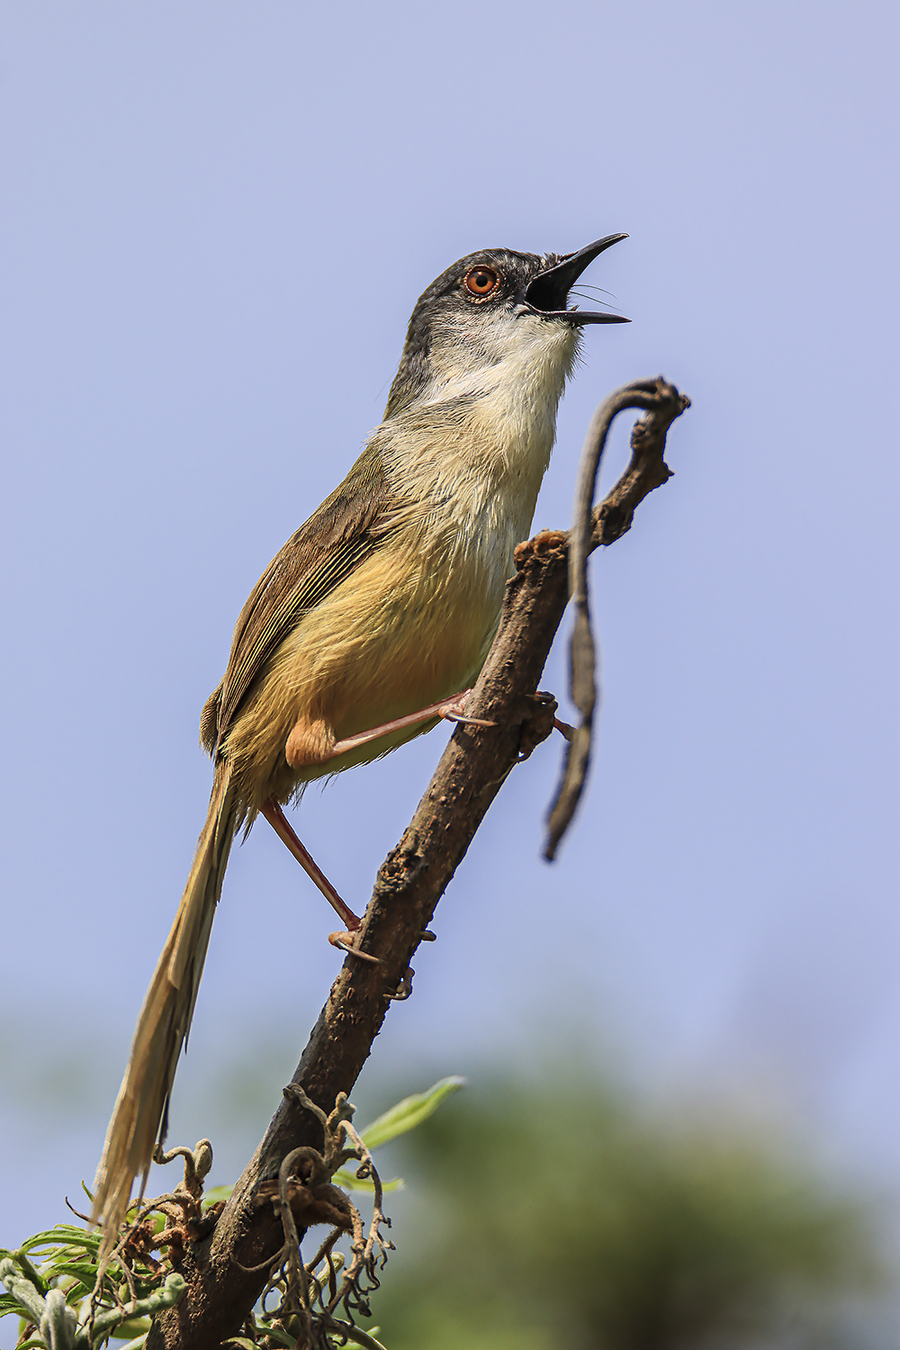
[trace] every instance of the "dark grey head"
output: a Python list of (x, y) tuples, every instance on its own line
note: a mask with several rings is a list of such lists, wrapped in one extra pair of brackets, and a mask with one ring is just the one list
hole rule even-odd
[(412, 313), (400, 365), (391, 390), (385, 417), (393, 416), (436, 382), (445, 382), (464, 366), (470, 369), (498, 364), (516, 344), (534, 340), (535, 326), (547, 325), (546, 336), (568, 334), (568, 344), (574, 353), (576, 331), (587, 324), (629, 322), (624, 317), (610, 313), (586, 311), (567, 306), (568, 293), (586, 267), (604, 250), (628, 236), (614, 233), (570, 255), (537, 255), (499, 248), (482, 250), (460, 259), (437, 278), (420, 297)]

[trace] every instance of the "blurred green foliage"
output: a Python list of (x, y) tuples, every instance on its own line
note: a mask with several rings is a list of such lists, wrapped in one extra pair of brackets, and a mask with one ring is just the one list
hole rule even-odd
[(776, 1346), (859, 1349), (864, 1342), (841, 1328), (848, 1301), (866, 1306), (888, 1282), (875, 1214), (860, 1201), (840, 1197), (804, 1165), (766, 1141), (714, 1119), (695, 1126), (649, 1115), (599, 1087), (572, 1080), (533, 1090), (494, 1078), (491, 1090), (463, 1094), (408, 1140), (405, 1159), (414, 1167), (417, 1212), (397, 1235), (403, 1257), (392, 1263), (375, 1305), (382, 1338), (392, 1350), (653, 1350)]
[[(459, 1094), (462, 1079), (443, 1079), (427, 1092), (406, 1098), (365, 1129), (366, 1143), (375, 1148), (412, 1130), (393, 1157), (411, 1177), (408, 1207), (393, 1231), (398, 1244), (371, 1304), (379, 1343), (396, 1350), (778, 1350), (896, 1350), (896, 1325), (889, 1331), (883, 1296), (892, 1287), (879, 1211), (865, 1201), (843, 1194), (771, 1137), (708, 1110), (703, 1117), (651, 1110), (600, 1082), (594, 1068), (566, 1075), (558, 1067), (527, 1085), (489, 1069), (478, 1076), (482, 1084)], [(20, 1284), (0, 1292), (0, 1311), (22, 1316), (22, 1277), (45, 1299), (55, 1285), (78, 1324), (66, 1329), (79, 1336), (83, 1301), (96, 1273), (96, 1235), (62, 1225), (1, 1256), (17, 1266), (2, 1273)], [(137, 1336), (129, 1350), (142, 1344), (150, 1306), (125, 1306), (129, 1290), (109, 1290), (110, 1330), (114, 1304), (120, 1307), (113, 1336)], [(276, 1313), (257, 1317), (255, 1333), (242, 1343), (291, 1345), (289, 1326)], [(158, 1296), (165, 1268), (135, 1290), (139, 1298)], [(358, 1192), (372, 1186), (348, 1172), (335, 1179)], [(29, 1344), (48, 1344), (47, 1334), (31, 1333)]]

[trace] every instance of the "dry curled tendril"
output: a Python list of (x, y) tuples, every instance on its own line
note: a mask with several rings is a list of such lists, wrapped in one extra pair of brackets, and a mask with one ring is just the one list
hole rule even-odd
[(186, 1281), (180, 1270), (186, 1244), (204, 1236), (214, 1224), (216, 1209), (204, 1213), (201, 1207), (203, 1181), (212, 1163), (210, 1141), (202, 1140), (193, 1151), (182, 1147), (156, 1159), (165, 1162), (179, 1156), (185, 1159), (185, 1177), (173, 1193), (136, 1206), (134, 1217), (122, 1228), (115, 1249), (100, 1259), (102, 1236), (93, 1230), (90, 1219), (68, 1204), (69, 1209), (86, 1224), (85, 1230), (63, 1224), (37, 1235), (15, 1251), (0, 1250), (0, 1280), (0, 1316), (16, 1311), (24, 1321), (19, 1344), (54, 1350), (88, 1350), (106, 1343), (112, 1334), (122, 1339), (146, 1334), (154, 1317), (174, 1307), (187, 1291)]
[[(328, 1115), (310, 1100), (302, 1088), (293, 1083), (284, 1089), (285, 1096), (294, 1099), (318, 1119), (324, 1135), (323, 1153), (309, 1146), (295, 1148), (282, 1160), (277, 1181), (264, 1182), (256, 1189), (255, 1204), (271, 1203), (282, 1220), (285, 1241), (279, 1251), (264, 1264), (274, 1267), (262, 1296), (263, 1316), (274, 1320), (309, 1350), (328, 1350), (334, 1337), (373, 1347), (377, 1343), (355, 1326), (356, 1316), (370, 1318), (369, 1295), (381, 1285), (378, 1276), (395, 1244), (382, 1237), (381, 1228), (391, 1226), (382, 1209), (383, 1187), (368, 1149), (351, 1123), (355, 1109), (344, 1093), (338, 1094), (334, 1110)], [(345, 1193), (331, 1183), (334, 1173), (352, 1159), (361, 1162), (355, 1177), (371, 1180), (374, 1192), (372, 1219), (367, 1232), (361, 1214)], [(333, 1229), (309, 1263), (302, 1262), (298, 1224), (305, 1229), (316, 1223), (329, 1223)], [(349, 1261), (333, 1248), (344, 1232), (352, 1235)], [(274, 1292), (281, 1296), (278, 1307), (269, 1312), (265, 1304)]]
[[(151, 1275), (165, 1276), (168, 1271), (179, 1272), (186, 1244), (198, 1241), (210, 1232), (222, 1207), (220, 1203), (204, 1211), (202, 1207), (203, 1183), (212, 1166), (213, 1154), (210, 1140), (202, 1139), (193, 1150), (182, 1146), (164, 1152), (158, 1145), (153, 1160), (163, 1166), (179, 1157), (184, 1160), (184, 1177), (173, 1192), (151, 1199), (139, 1208), (135, 1218), (125, 1227), (119, 1240), (107, 1259), (101, 1262), (92, 1298), (92, 1326), (102, 1317), (109, 1292), (108, 1269), (118, 1269), (126, 1282), (118, 1292), (118, 1302), (122, 1312), (133, 1318), (137, 1299), (135, 1280), (135, 1265), (142, 1267)], [(160, 1216), (164, 1222), (161, 1229), (155, 1216)], [(122, 1299), (127, 1288), (128, 1302)], [(154, 1257), (153, 1252), (160, 1252), (160, 1258)]]
[[(154, 1157), (156, 1164), (165, 1165), (180, 1157), (184, 1162), (184, 1177), (174, 1191), (149, 1200), (139, 1209), (135, 1219), (127, 1226), (112, 1254), (121, 1264), (127, 1280), (136, 1260), (150, 1270), (160, 1270), (162, 1263), (152, 1256), (153, 1252), (168, 1248), (168, 1263), (174, 1269), (179, 1269), (186, 1244), (200, 1240), (212, 1230), (223, 1205), (217, 1204), (204, 1211), (202, 1205), (203, 1183), (212, 1166), (213, 1154), (210, 1140), (200, 1140), (194, 1150), (180, 1146), (164, 1152), (158, 1145)], [(164, 1225), (160, 1231), (154, 1220), (155, 1215), (163, 1217)]]
[[(351, 1121), (356, 1109), (341, 1092), (330, 1115), (318, 1108), (300, 1087), (292, 1084), (283, 1091), (316, 1117), (323, 1131), (323, 1152), (307, 1146), (294, 1149), (282, 1160), (277, 1179), (262, 1182), (255, 1191), (255, 1206), (272, 1205), (283, 1226), (284, 1242), (276, 1254), (257, 1269), (271, 1268), (259, 1315), (247, 1317), (242, 1334), (225, 1344), (240, 1346), (296, 1345), (304, 1350), (326, 1350), (349, 1341), (372, 1350), (381, 1350), (377, 1341), (356, 1325), (356, 1317), (370, 1318), (369, 1295), (381, 1285), (378, 1275), (394, 1245), (381, 1235), (391, 1222), (383, 1213), (383, 1187), (370, 1153)], [(173, 1191), (139, 1205), (110, 1253), (96, 1268), (96, 1281), (80, 1328), (62, 1293), (52, 1290), (47, 1297), (60, 1303), (59, 1309), (36, 1297), (26, 1274), (7, 1261), (2, 1273), (24, 1290), (23, 1316), (30, 1315), (35, 1332), (54, 1313), (67, 1319), (64, 1338), (52, 1340), (53, 1346), (83, 1350), (106, 1339), (114, 1327), (127, 1324), (140, 1331), (138, 1322), (175, 1305), (187, 1289), (180, 1271), (187, 1246), (205, 1238), (213, 1229), (225, 1202), (203, 1207), (203, 1184), (213, 1162), (210, 1141), (202, 1139), (195, 1148), (158, 1149), (154, 1160), (162, 1165), (183, 1158), (184, 1178)], [(374, 1212), (367, 1230), (359, 1210), (331, 1178), (353, 1159), (359, 1163), (356, 1179), (371, 1182)], [(309, 1263), (302, 1262), (299, 1233), (317, 1224), (329, 1224), (331, 1231)], [(334, 1248), (344, 1233), (351, 1237), (349, 1257)], [(85, 1240), (96, 1248), (100, 1238), (90, 1234)], [(279, 1296), (278, 1306), (268, 1309), (274, 1293)]]

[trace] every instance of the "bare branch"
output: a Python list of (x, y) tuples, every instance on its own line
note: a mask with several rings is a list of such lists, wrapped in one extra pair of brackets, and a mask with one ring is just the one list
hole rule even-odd
[[(516, 574), (507, 585), (499, 631), (466, 711), (469, 715), (496, 723), (490, 730), (459, 724), (406, 831), (380, 869), (360, 933), (359, 946), (379, 958), (377, 965), (348, 956), (314, 1028), (292, 1081), (324, 1112), (330, 1113), (340, 1093), (352, 1090), (393, 998), (411, 989), (411, 961), (439, 901), (499, 789), (514, 766), (552, 731), (555, 701), (535, 691), (568, 600), (568, 534), (546, 530), (516, 549)], [(210, 1238), (184, 1253), (188, 1292), (176, 1307), (154, 1321), (146, 1350), (213, 1350), (238, 1331), (265, 1284), (271, 1260), (284, 1243), (284, 1231), (271, 1203), (259, 1203), (259, 1187), (278, 1177), (282, 1160), (295, 1148), (323, 1149), (322, 1124), (294, 1092), (286, 1092), (262, 1141), (235, 1188)], [(638, 502), (671, 475), (662, 458), (668, 425), (689, 403), (660, 378), (620, 389), (600, 410), (636, 406), (650, 409), (632, 433), (632, 460), (622, 477), (594, 515), (589, 543), (580, 545), (579, 558), (601, 544), (609, 544), (628, 530)]]

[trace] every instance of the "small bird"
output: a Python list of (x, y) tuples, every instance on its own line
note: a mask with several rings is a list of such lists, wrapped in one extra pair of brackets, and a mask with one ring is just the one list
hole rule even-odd
[(465, 699), (486, 658), (498, 625), (505, 584), (514, 571), (514, 547), (527, 536), (555, 437), (557, 408), (586, 324), (628, 322), (618, 315), (567, 308), (569, 291), (590, 261), (626, 235), (614, 233), (570, 255), (537, 255), (500, 248), (475, 252), (452, 265), (422, 294), (413, 311), (383, 419), (341, 484), (287, 542), (259, 579), (237, 621), (226, 674), (203, 708), (200, 739), (216, 766), (208, 813), (181, 902), (141, 1010), (95, 1183), (93, 1219), (103, 1224), (107, 1251), (125, 1217), (136, 1176), (146, 1180), (157, 1138), (164, 1139), (168, 1099), (191, 1019), (231, 844), (237, 830), (264, 815), (337, 910), (346, 928), (331, 939), (350, 953), (359, 921), (317, 867), (281, 811), (313, 779), (370, 761), (436, 725), (441, 716), (466, 720)]

